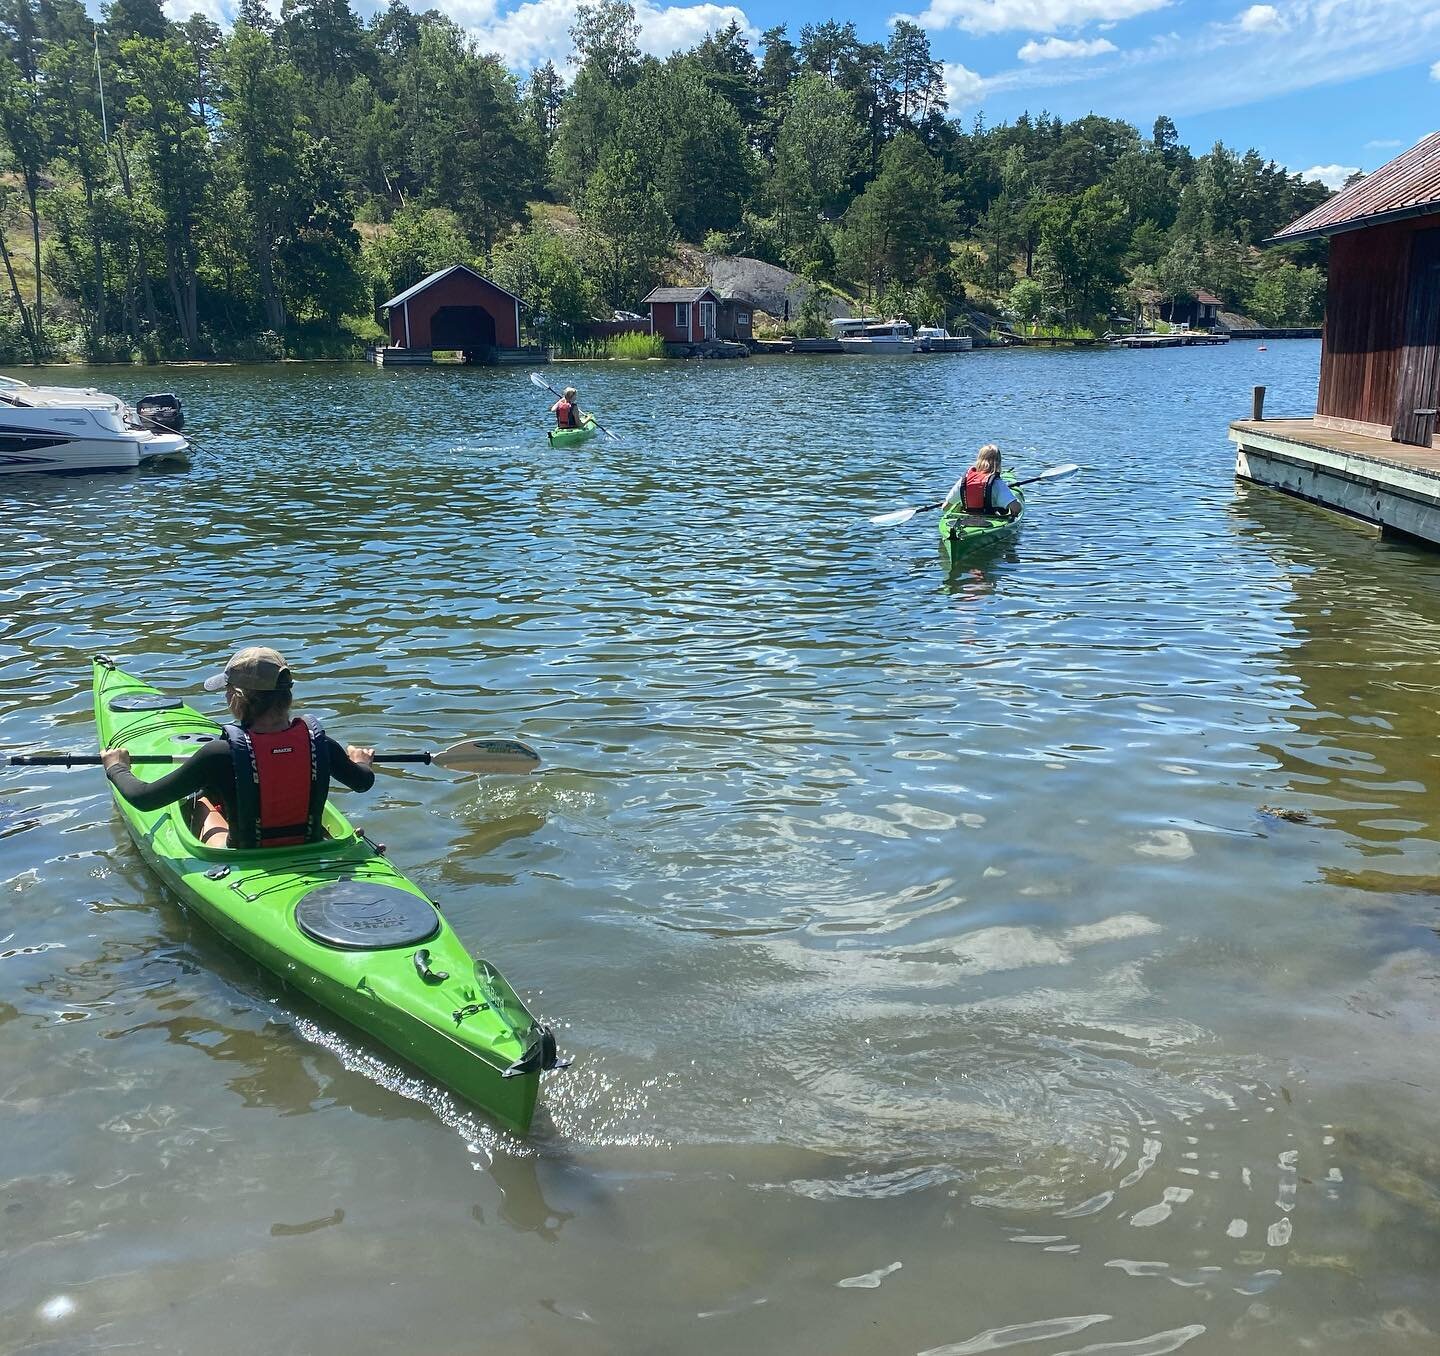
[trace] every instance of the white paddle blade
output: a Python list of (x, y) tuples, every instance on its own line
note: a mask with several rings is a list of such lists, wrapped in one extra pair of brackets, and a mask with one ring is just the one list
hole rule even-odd
[(532, 747), (518, 740), (491, 739), (463, 741), (435, 755), (431, 760), (433, 764), (448, 770), (480, 774), (523, 774), (533, 772), (540, 764), (540, 756)]
[(871, 517), (869, 521), (874, 525), (883, 526), (898, 525), (907, 522), (919, 512), (919, 508), (911, 507)]
[(529, 375), (531, 381), (536, 387), (549, 390), (548, 383), (540, 376), (539, 372), (531, 371)]
[(1067, 463), (1048, 468), (1035, 477), (1035, 481), (1048, 481), (1068, 477), (1078, 472), (1082, 469), (1079, 464)]

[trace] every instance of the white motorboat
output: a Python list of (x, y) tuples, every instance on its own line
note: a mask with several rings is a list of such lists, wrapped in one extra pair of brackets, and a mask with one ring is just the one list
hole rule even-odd
[(914, 353), (914, 333), (907, 321), (895, 319), (883, 321), (870, 317), (853, 317), (831, 321), (831, 327), (843, 351), (849, 353), (875, 355)]
[(33, 386), (18, 379), (0, 376), (0, 475), (45, 472), (81, 472), (134, 469), (142, 463), (185, 454), (191, 445), (178, 431), (184, 424), (179, 402), (173, 395), (147, 396), (134, 408), (112, 395), (89, 388)]
[(915, 348), (917, 352), (935, 353), (969, 351), (974, 346), (971, 337), (956, 337), (949, 334), (948, 330), (942, 327), (921, 327), (915, 334)]

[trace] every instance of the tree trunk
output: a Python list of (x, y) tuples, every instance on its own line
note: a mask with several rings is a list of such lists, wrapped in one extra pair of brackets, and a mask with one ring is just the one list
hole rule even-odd
[(35, 300), (32, 331), (32, 346), (35, 351), (35, 361), (39, 364), (44, 346), (43, 319), (43, 287), (41, 269), (40, 225), (38, 211), (37, 189), (33, 182), (27, 181), (26, 190), (30, 206), (35, 277)]
[(90, 231), (96, 293), (95, 306), (95, 333), (101, 334), (107, 333), (108, 323), (104, 273), (103, 248), (100, 232), (95, 219), (94, 194), (94, 185), (87, 173), (84, 182), (84, 187)]
[(40, 355), (31, 315), (20, 292), (11, 257), (4, 239), (3, 231), (0, 231), (0, 258), (2, 258), (15, 304), (32, 353), (32, 360), (36, 365), (40, 365)]
[(258, 242), (257, 257), (260, 286), (267, 326), (277, 334), (282, 334), (285, 328), (286, 317), (283, 301), (278, 292), (274, 276), (272, 251), (273, 243), (268, 229), (262, 229)]

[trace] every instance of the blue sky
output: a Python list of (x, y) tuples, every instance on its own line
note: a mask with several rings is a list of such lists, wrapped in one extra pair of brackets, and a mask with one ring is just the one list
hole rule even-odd
[[(1371, 170), (1440, 125), (1440, 0), (1001, 0), (907, 0), (888, 0), (896, 9), (850, 0), (743, 0), (739, 3), (668, 4), (665, 0), (635, 0), (645, 47), (661, 56), (736, 18), (754, 39), (771, 24), (786, 23), (793, 39), (805, 23), (851, 19), (865, 39), (883, 39), (897, 12), (927, 28), (936, 57), (945, 62), (953, 112), (968, 118), (981, 111), (989, 122), (1009, 121), (1026, 109), (1074, 117), (1092, 111), (1128, 119), (1147, 131), (1159, 112), (1175, 118), (1183, 142), (1200, 152), (1219, 139), (1241, 150), (1251, 146), (1288, 167), (1336, 183), (1355, 168)], [(576, 0), (410, 0), (416, 10), (435, 5), (471, 30), (479, 42), (522, 71), (549, 57), (563, 67)], [(166, 0), (166, 11), (179, 18), (198, 8), (225, 22), (234, 0)], [(375, 9), (377, 0), (355, 0), (361, 10)]]

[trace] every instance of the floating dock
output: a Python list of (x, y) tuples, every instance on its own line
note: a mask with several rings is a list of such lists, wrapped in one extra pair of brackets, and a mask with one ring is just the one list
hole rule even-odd
[(1425, 448), (1330, 426), (1313, 419), (1240, 420), (1230, 424), (1229, 438), (1237, 445), (1236, 474), (1241, 479), (1281, 491), (1373, 525), (1383, 533), (1396, 533), (1440, 547), (1440, 444)]
[[(376, 346), (367, 350), (367, 358), (378, 366), (424, 366), (435, 365), (437, 352), (461, 352), (452, 349), (408, 348), (399, 346)], [(535, 346), (517, 348), (482, 348), (466, 360), (473, 365), (503, 365), (542, 364), (551, 361), (548, 349)]]
[(1191, 332), (1173, 332), (1165, 334), (1139, 334), (1117, 337), (1110, 340), (1112, 346), (1121, 348), (1142, 349), (1221, 345), (1229, 342), (1229, 333)]

